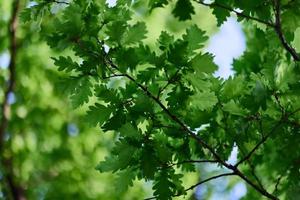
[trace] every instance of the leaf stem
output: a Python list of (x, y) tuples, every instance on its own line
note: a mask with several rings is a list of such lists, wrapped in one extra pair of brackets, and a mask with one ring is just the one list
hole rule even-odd
[[(220, 174), (215, 176), (213, 176), (211, 177), (201, 181), (196, 184), (189, 187), (190, 188), (185, 189), (185, 193), (186, 192), (193, 189), (202, 184), (215, 179), (226, 176), (230, 176), (237, 175), (233, 172), (229, 173)], [(176, 196), (180, 196), (179, 193), (178, 195), (174, 195)]]

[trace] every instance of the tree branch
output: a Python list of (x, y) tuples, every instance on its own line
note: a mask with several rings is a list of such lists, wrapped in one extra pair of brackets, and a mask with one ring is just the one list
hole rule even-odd
[[(233, 172), (231, 173), (226, 173), (218, 175), (211, 177), (199, 182), (199, 183), (196, 184), (189, 187), (190, 188), (185, 189), (185, 193), (186, 192), (193, 189), (202, 184), (215, 179), (226, 176), (230, 176), (237, 175)], [(174, 195), (177, 196), (181, 196), (179, 195)]]
[(275, 24), (274, 28), (283, 46), (291, 55), (295, 61), (300, 61), (300, 57), (298, 53), (296, 51), (292, 46), (288, 44), (282, 30), (281, 20), (280, 11), (281, 13), (280, 6), (281, 8), (280, 2), (279, 0), (275, 0), (273, 1), (274, 5), (275, 20)]
[(196, 1), (196, 2), (202, 5), (212, 8), (217, 7), (234, 13), (238, 16), (246, 19), (255, 21), (274, 28), (276, 26), (271, 22), (265, 21), (255, 17), (247, 15), (241, 12), (239, 12), (225, 5), (220, 4), (215, 2), (211, 3), (206, 3), (200, 0)]
[(280, 200), (277, 197), (271, 194), (265, 190), (266, 189), (261, 188), (255, 184), (242, 173), (241, 171), (237, 170), (234, 172), (247, 183), (251, 186), (256, 190), (262, 194), (264, 196), (270, 199), (275, 200)]

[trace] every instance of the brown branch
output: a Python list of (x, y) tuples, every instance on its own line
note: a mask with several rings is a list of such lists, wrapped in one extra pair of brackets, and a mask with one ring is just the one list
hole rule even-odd
[(212, 8), (217, 7), (234, 13), (238, 16), (246, 19), (255, 21), (274, 28), (276, 26), (271, 22), (265, 21), (255, 17), (249, 15), (243, 14), (245, 13), (239, 12), (237, 11), (232, 8), (225, 5), (223, 5), (219, 3), (214, 2), (212, 3), (206, 3), (200, 0), (196, 1), (196, 2), (202, 5)]
[(292, 46), (288, 44), (282, 30), (281, 19), (280, 12), (281, 14), (280, 6), (281, 8), (280, 2), (279, 0), (275, 0), (273, 1), (274, 5), (275, 20), (275, 24), (274, 28), (283, 46), (291, 55), (295, 61), (300, 61), (300, 57), (298, 53), (296, 51)]
[(8, 194), (12, 199), (17, 200), (25, 200), (24, 189), (19, 185), (15, 182), (15, 178), (13, 170), (12, 158), (5, 158), (4, 153), (5, 140), (4, 140), (8, 125), (8, 116), (10, 107), (9, 100), (9, 96), (13, 91), (15, 86), (16, 76), (16, 62), (18, 46), (17, 45), (17, 37), (16, 35), (18, 23), (18, 15), (20, 7), (20, 0), (14, 0), (12, 4), (12, 11), (11, 18), (9, 22), (9, 28), (8, 26), (9, 31), (8, 35), (10, 44), (9, 50), (10, 54), (10, 60), (8, 68), (9, 72), (9, 78), (7, 87), (4, 94), (4, 98), (1, 107), (0, 135), (0, 145), (1, 163), (3, 167), (4, 172), (3, 173), (4, 179), (9, 190), (10, 194)]

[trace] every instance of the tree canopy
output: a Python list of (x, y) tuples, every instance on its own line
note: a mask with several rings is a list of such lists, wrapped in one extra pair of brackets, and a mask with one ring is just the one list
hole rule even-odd
[[(241, 181), (247, 185), (247, 192), (243, 199), (300, 199), (300, 68), (299, 64), (300, 58), (300, 0), (216, 0), (212, 1), (192, 0), (117, 0), (114, 6), (103, 0), (13, 0), (1, 2), (0, 23), (4, 28), (0, 30), (0, 52), (10, 56), (8, 67), (0, 70), (1, 96), (0, 146), (1, 156), (1, 196), (10, 199), (156, 199), (160, 200), (198, 198), (196, 190), (217, 179), (230, 181), (224, 186), (229, 190)], [(247, 38), (247, 47), (242, 56), (233, 62), (234, 75), (226, 79), (214, 76), (218, 67), (214, 61), (214, 55), (207, 52), (206, 48), (211, 35), (231, 16), (235, 16), (242, 26)], [(210, 199), (216, 185), (209, 185), (199, 199)], [(237, 152), (237, 163), (227, 162), (234, 148)]]

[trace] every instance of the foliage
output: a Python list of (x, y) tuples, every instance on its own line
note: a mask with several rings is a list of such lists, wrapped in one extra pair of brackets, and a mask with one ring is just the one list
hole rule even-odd
[[(300, 2), (290, 0), (257, 0), (253, 1), (223, 0), (216, 0), (210, 3), (205, 1), (179, 0), (170, 1), (162, 0), (141, 1), (119, 0), (115, 6), (111, 7), (104, 1), (83, 0), (63, 1), (39, 0), (35, 6), (23, 10), (21, 14), (22, 21), (40, 30), (40, 36), (59, 55), (53, 57), (54, 63), (58, 68), (62, 80), (58, 85), (67, 90), (74, 108), (86, 109), (84, 128), (88, 123), (99, 128), (104, 132), (115, 133), (114, 144), (110, 149), (110, 154), (95, 167), (101, 172), (112, 172), (118, 174), (119, 190), (123, 192), (137, 180), (151, 181), (154, 198), (166, 200), (179, 196), (190, 195), (190, 191), (201, 184), (223, 176), (237, 177), (247, 183), (248, 190), (245, 199), (299, 199), (299, 162), (300, 158), (299, 127), (300, 108), (299, 89), (299, 66), (300, 56), (292, 45), (297, 39), (295, 32), (298, 27)], [(247, 37), (247, 49), (242, 57), (234, 61), (233, 66), (236, 75), (226, 80), (213, 76), (217, 68), (213, 61), (213, 55), (206, 53), (204, 48), (209, 37), (207, 33), (195, 24), (195, 14), (200, 7), (205, 7), (215, 16), (218, 26), (222, 25), (231, 14), (235, 14), (244, 26)], [(189, 24), (182, 34), (173, 33), (166, 28), (155, 40), (147, 40), (153, 28), (147, 20), (151, 13), (165, 9), (183, 24)], [(201, 165), (206, 164), (217, 163), (221, 171), (226, 173), (202, 180), (198, 184), (190, 186), (182, 180), (186, 174), (202, 169)], [(238, 161), (234, 165), (227, 162), (234, 146), (238, 148)], [(44, 93), (38, 93), (39, 98), (46, 98)], [(54, 104), (47, 100), (49, 107)]]

